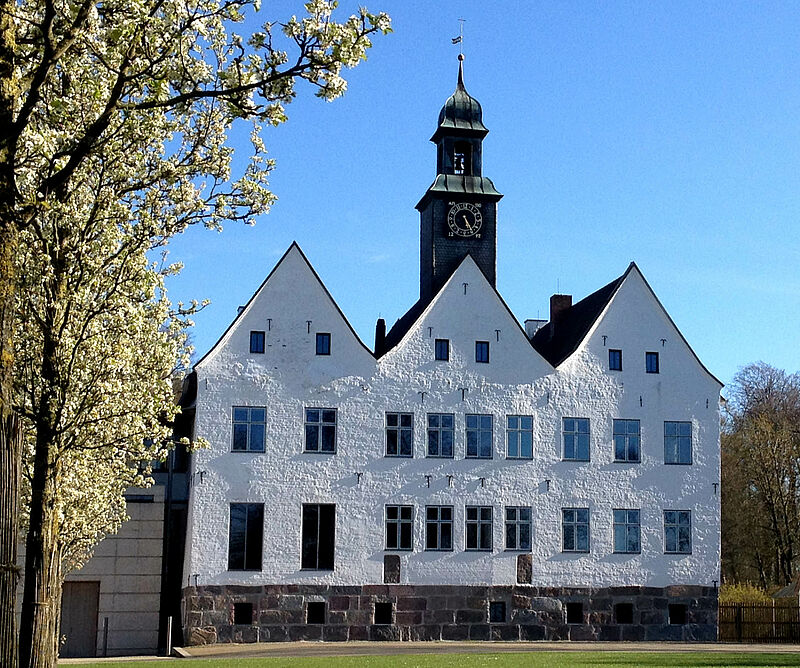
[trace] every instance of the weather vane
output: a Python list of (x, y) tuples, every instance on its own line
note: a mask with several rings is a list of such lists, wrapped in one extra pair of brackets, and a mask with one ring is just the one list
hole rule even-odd
[(463, 33), (464, 19), (459, 17), (460, 28), (459, 35), (451, 40), (454, 45), (459, 43), (460, 49), (460, 54), (459, 52), (460, 59), (463, 59)]

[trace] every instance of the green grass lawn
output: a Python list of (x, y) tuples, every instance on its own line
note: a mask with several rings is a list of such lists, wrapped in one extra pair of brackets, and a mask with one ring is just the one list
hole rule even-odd
[(455, 666), (459, 668), (580, 668), (592, 666), (670, 666), (674, 667), (777, 666), (800, 666), (800, 654), (750, 653), (745, 651), (733, 653), (679, 652), (615, 652), (535, 651), (526, 653), (468, 654), (464, 653), (381, 656), (298, 657), (292, 658), (180, 659), (156, 662), (72, 664), (70, 668), (133, 668), (137, 666), (170, 666), (174, 668), (436, 668)]

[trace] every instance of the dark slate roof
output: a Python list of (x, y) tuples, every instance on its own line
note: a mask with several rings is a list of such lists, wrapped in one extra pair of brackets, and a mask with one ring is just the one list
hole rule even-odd
[(553, 334), (553, 322), (549, 323), (537, 331), (532, 340), (532, 345), (552, 366), (556, 367), (574, 352), (583, 340), (591, 327), (600, 315), (628, 274), (635, 265), (631, 263), (624, 274), (570, 307), (564, 314), (557, 325)]
[(427, 298), (421, 298), (402, 316), (398, 319), (388, 332), (385, 339), (385, 344), (382, 351), (376, 351), (376, 357), (380, 357), (394, 348), (410, 329), (430, 303), (432, 302), (436, 295), (433, 295)]

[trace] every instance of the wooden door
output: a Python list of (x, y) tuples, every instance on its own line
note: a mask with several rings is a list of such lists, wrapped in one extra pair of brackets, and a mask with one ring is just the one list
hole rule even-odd
[(62, 594), (61, 636), (67, 638), (60, 649), (59, 656), (63, 658), (76, 657), (96, 657), (97, 631), (100, 581), (69, 581), (64, 583)]

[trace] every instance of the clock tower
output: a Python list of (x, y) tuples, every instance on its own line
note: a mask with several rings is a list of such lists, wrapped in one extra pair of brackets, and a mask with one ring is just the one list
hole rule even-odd
[(416, 206), (420, 214), (421, 233), (420, 238), (420, 297), (426, 300), (431, 298), (442, 286), (466, 255), (471, 255), (493, 287), (496, 282), (496, 215), (497, 203), (502, 197), (490, 179), (482, 176), (482, 141), (489, 131), (482, 123), (481, 104), (467, 93), (463, 81), (463, 55), (459, 55), (459, 70), (456, 90), (445, 103), (439, 114), (438, 126), (431, 140), (437, 146), (437, 177)]

